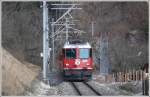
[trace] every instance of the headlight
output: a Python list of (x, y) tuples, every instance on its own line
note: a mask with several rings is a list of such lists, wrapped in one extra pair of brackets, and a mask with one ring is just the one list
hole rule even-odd
[(88, 63), (85, 65), (90, 65)]
[(69, 66), (69, 64), (66, 64), (66, 66)]
[(80, 64), (80, 61), (75, 61), (75, 64), (78, 65)]

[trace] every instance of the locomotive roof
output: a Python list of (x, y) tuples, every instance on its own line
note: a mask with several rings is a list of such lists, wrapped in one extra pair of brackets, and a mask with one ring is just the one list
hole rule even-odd
[(71, 44), (68, 42), (66, 42), (63, 48), (91, 48), (91, 46), (88, 42), (84, 43), (81, 43)]

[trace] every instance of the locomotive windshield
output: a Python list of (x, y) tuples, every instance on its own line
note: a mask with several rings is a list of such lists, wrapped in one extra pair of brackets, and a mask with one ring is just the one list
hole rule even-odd
[(65, 49), (64, 52), (65, 57), (68, 58), (76, 58), (76, 50), (74, 49)]
[(89, 58), (89, 54), (90, 56), (89, 51), (91, 50), (87, 49), (84, 48), (85, 49), (81, 48), (83, 49), (79, 49), (79, 58)]

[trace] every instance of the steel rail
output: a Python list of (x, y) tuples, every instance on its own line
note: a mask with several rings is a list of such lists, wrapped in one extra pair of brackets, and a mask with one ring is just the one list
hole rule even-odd
[(71, 82), (72, 85), (80, 96), (83, 95), (81, 93), (75, 84), (76, 83)]
[(93, 92), (100, 96), (102, 96), (100, 93), (95, 90), (92, 86), (85, 82), (83, 82), (86, 86), (90, 88)]

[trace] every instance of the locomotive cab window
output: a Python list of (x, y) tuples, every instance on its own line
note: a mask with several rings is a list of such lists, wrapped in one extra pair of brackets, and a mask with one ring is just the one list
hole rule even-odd
[(90, 53), (89, 55), (89, 49), (84, 49), (86, 48), (82, 49), (79, 49), (79, 58), (89, 58)]
[(65, 58), (76, 58), (76, 50), (74, 49), (67, 49), (63, 50), (63, 52), (65, 56)]

